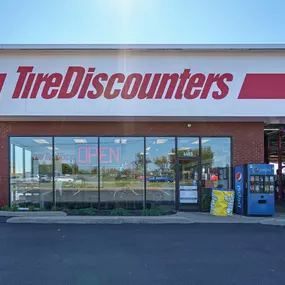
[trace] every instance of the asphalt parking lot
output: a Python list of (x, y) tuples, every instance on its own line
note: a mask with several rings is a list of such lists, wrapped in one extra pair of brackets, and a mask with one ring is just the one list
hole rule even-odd
[(189, 285), (196, 284), (202, 285), (259, 284), (284, 284), (285, 276), (284, 270), (285, 264), (285, 228), (258, 225), (204, 224), (178, 225), (46, 225), (5, 224), (3, 217), (0, 221), (0, 284), (15, 285), (43, 285), (47, 284), (82, 285), (109, 285), (113, 284), (134, 285), (152, 284), (156, 285), (181, 284)]

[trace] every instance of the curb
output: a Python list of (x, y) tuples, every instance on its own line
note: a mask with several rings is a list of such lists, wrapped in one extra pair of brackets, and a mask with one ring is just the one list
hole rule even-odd
[(68, 215), (64, 212), (60, 211), (53, 211), (55, 212), (49, 211), (39, 211), (35, 212), (23, 211), (14, 211), (16, 212), (8, 211), (0, 211), (0, 217), (52, 217), (56, 216), (57, 217), (67, 216)]
[(264, 220), (260, 221), (260, 224), (265, 225), (279, 226), (283, 226), (284, 228), (285, 224), (285, 219), (274, 219), (270, 220)]
[(6, 223), (12, 223), (17, 224), (21, 223), (30, 224), (193, 224), (194, 222), (188, 218), (176, 217), (170, 217), (166, 218), (162, 217), (85, 217), (79, 216), (75, 217), (66, 216), (68, 217), (45, 217), (14, 217), (7, 220)]
[(219, 217), (206, 214), (196, 214), (184, 216), (179, 213), (175, 215), (167, 216), (146, 217), (140, 216), (89, 216), (67, 216), (65, 212), (6, 212), (2, 211), (1, 216), (7, 217), (6, 223), (21, 224), (254, 224), (278, 226), (285, 226), (285, 216), (266, 218), (236, 216), (228, 217)]
[(253, 220), (241, 220), (217, 219), (213, 220), (209, 219), (205, 219), (199, 220), (195, 219), (191, 219), (183, 217), (134, 217), (92, 217), (72, 216), (74, 217), (66, 216), (45, 216), (31, 217), (25, 216), (27, 217), (12, 217), (7, 220), (6, 223), (15, 224), (102, 224), (167, 224), (256, 224), (278, 226), (285, 226), (285, 219), (275, 219)]

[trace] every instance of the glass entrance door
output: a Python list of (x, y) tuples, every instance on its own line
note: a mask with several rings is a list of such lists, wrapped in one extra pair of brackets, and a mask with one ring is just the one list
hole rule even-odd
[(183, 159), (179, 160), (178, 179), (179, 206), (179, 210), (189, 210), (198, 208), (199, 199), (200, 177), (199, 172), (200, 166), (198, 157), (191, 159)]

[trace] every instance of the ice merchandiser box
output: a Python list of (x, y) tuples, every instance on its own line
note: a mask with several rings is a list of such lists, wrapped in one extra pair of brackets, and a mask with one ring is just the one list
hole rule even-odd
[(274, 169), (274, 166), (269, 164), (248, 164), (244, 165), (240, 165), (235, 167), (235, 213), (241, 215), (252, 215), (269, 216), (274, 215), (275, 211)]

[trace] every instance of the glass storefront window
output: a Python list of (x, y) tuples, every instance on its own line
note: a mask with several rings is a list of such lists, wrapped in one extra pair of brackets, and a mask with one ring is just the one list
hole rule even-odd
[(100, 195), (100, 207), (105, 208), (141, 209), (143, 207), (144, 193), (144, 180), (142, 179), (144, 171), (144, 138), (138, 137), (102, 137), (100, 140), (100, 172), (101, 176)]
[[(184, 172), (178, 167), (182, 163), (195, 163), (196, 170), (193, 177), (188, 179), (200, 180), (197, 182), (199, 193), (197, 200), (203, 205), (205, 196), (209, 201), (214, 187), (231, 188), (231, 139), (227, 137), (177, 137), (177, 151), (176, 153), (175, 137), (38, 137), (11, 137), (10, 142), (10, 202), (23, 206), (35, 205), (39, 207), (51, 208), (52, 206), (77, 208), (98, 206), (102, 209), (124, 208), (129, 209), (155, 208), (165, 211), (173, 211), (176, 207), (176, 197), (180, 194), (175, 178), (188, 173), (189, 169), (185, 167)], [(184, 191), (189, 199), (190, 194)]]
[(55, 189), (56, 197), (55, 201), (57, 206), (74, 208), (91, 207), (98, 207), (98, 137), (55, 137), (54, 142), (54, 150), (55, 156), (54, 160), (55, 166)]
[(231, 139), (227, 137), (205, 137), (201, 139), (202, 151), (202, 164), (201, 203), (202, 209), (206, 211), (209, 210), (211, 198), (211, 192), (213, 188), (231, 188)]
[(202, 141), (202, 185), (206, 188), (210, 189), (218, 187), (219, 188), (230, 188), (231, 186), (231, 138), (215, 137), (203, 137), (201, 143)]
[(200, 155), (199, 148), (199, 137), (181, 137), (183, 138), (178, 138), (178, 147), (177, 152), (178, 157), (197, 157)]
[(53, 203), (52, 167), (52, 138), (48, 137), (13, 137), (10, 141), (10, 179), (11, 203), (17, 204), (24, 207), (35, 206), (41, 208), (45, 207), (50, 208)]
[(169, 211), (173, 211), (175, 208), (175, 137), (146, 137), (146, 182), (147, 180), (146, 189), (146, 203), (148, 208), (154, 207), (158, 207), (163, 210)]

